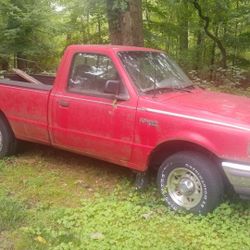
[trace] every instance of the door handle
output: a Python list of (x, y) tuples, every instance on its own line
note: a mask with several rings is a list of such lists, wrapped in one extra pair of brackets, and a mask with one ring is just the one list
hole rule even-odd
[(58, 102), (59, 106), (64, 107), (69, 107), (69, 102), (68, 102), (64, 100), (59, 100)]

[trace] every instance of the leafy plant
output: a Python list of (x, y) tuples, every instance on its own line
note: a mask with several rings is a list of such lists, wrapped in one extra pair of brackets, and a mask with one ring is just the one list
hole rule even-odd
[(11, 197), (0, 193), (0, 232), (6, 230), (14, 229), (18, 227), (24, 220), (26, 215), (26, 211), (23, 204)]
[(118, 168), (110, 164), (41, 146), (32, 146), (27, 151), (17, 157), (8, 159), (0, 162), (4, 165), (0, 173), (0, 225), (5, 237), (0, 237), (4, 246), (7, 240), (13, 242), (13, 248), (18, 250), (29, 249), (35, 250), (58, 249), (136, 249), (166, 249), (198, 249), (239, 249), (248, 250), (250, 246), (250, 203), (236, 200), (232, 203), (228, 202), (224, 203), (212, 213), (206, 216), (197, 216), (182, 214), (176, 214), (165, 207), (154, 185), (144, 192), (136, 192), (133, 183), (133, 175), (126, 169)]

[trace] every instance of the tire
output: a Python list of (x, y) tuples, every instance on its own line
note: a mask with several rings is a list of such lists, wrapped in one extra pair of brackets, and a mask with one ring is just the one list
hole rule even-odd
[(175, 154), (166, 159), (159, 168), (157, 178), (157, 186), (166, 204), (173, 210), (190, 212), (194, 214), (206, 214), (213, 211), (220, 203), (222, 199), (224, 191), (223, 182), (222, 178), (219, 172), (216, 168), (214, 162), (207, 157), (199, 153), (188, 151), (184, 151)]
[(15, 153), (16, 152), (17, 142), (17, 141), (10, 127), (6, 121), (5, 119), (0, 116), (0, 159), (6, 156), (9, 156)]

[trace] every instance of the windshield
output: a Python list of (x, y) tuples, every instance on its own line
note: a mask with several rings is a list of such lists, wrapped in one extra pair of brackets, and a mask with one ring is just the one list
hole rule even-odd
[(124, 52), (119, 52), (119, 56), (122, 62), (130, 76), (140, 90), (144, 92), (149, 91), (155, 89), (182, 89), (192, 85), (192, 82), (176, 63), (169, 59), (169, 57), (165, 54), (160, 52), (134, 51), (128, 51)]

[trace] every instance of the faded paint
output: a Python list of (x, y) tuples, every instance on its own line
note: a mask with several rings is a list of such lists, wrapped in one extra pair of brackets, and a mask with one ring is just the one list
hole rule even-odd
[[(0, 109), (6, 116), (10, 123), (17, 138), (32, 141), (50, 144), (67, 150), (89, 155), (141, 171), (146, 169), (149, 156), (157, 146), (165, 142), (179, 140), (191, 142), (201, 146), (212, 152), (220, 158), (245, 162), (250, 162), (248, 150), (250, 139), (249, 127), (250, 123), (250, 100), (247, 98), (215, 93), (198, 89), (194, 89), (189, 92), (175, 92), (152, 95), (141, 95), (127, 73), (117, 56), (117, 52), (132, 50), (152, 51), (151, 49), (117, 46), (86, 46), (79, 45), (68, 47), (63, 58), (58, 70), (53, 89), (35, 89), (26, 85), (23, 89), (21, 85), (11, 86), (5, 82), (0, 87)], [(74, 53), (85, 52), (102, 54), (111, 58), (129, 95), (129, 99), (125, 101), (115, 101), (108, 98), (67, 92), (67, 84), (69, 72)], [(60, 105), (61, 101), (68, 102), (68, 108)]]

